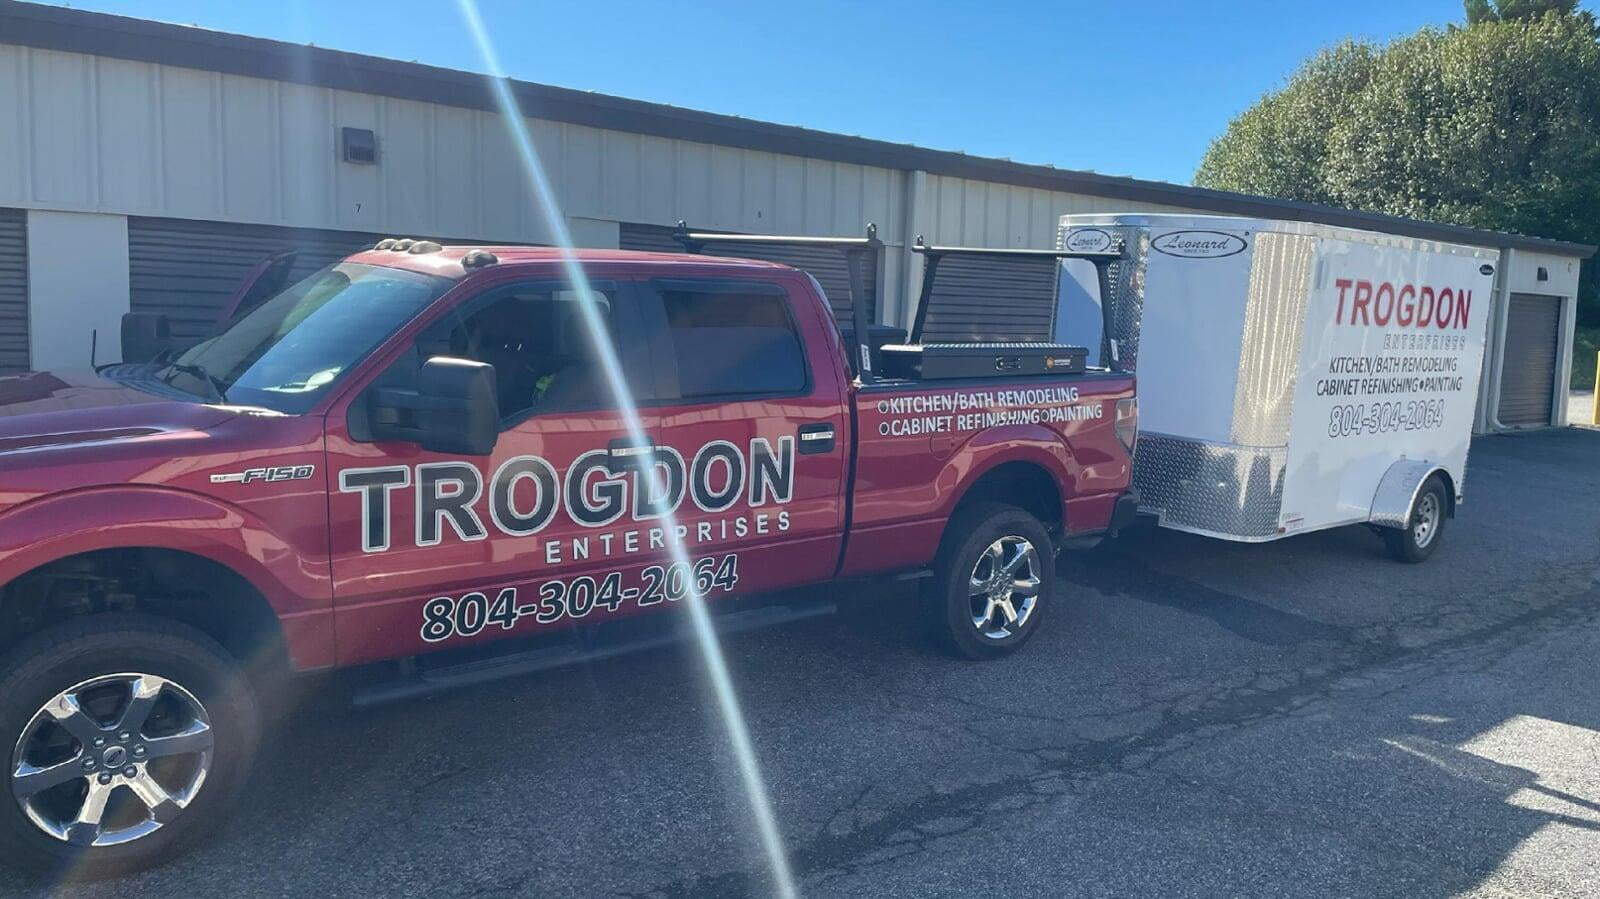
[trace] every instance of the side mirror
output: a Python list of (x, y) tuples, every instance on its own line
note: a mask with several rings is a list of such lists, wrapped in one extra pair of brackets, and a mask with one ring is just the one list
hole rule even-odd
[(378, 387), (368, 394), (370, 430), (374, 440), (393, 440), (413, 442), (430, 451), (471, 456), (486, 456), (492, 453), (498, 439), (499, 417), (495, 371), (493, 365), (459, 358), (436, 356), (426, 361), (420, 369), (416, 391)]
[(142, 363), (154, 361), (159, 355), (176, 347), (171, 336), (169, 319), (163, 314), (143, 312), (130, 312), (123, 315), (121, 321), (121, 336), (122, 360), (126, 363)]

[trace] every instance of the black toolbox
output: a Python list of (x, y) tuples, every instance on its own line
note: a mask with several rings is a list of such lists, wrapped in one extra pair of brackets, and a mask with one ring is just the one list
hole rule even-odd
[[(903, 344), (907, 338), (907, 330), (887, 325), (874, 324), (869, 326), (869, 345), (873, 371), (882, 372), (884, 368), (881, 350), (884, 345)], [(854, 327), (847, 319), (839, 323), (840, 332), (847, 346), (853, 343)]]
[(888, 377), (927, 380), (1010, 377), (1014, 376), (1083, 373), (1086, 367), (1087, 348), (1051, 343), (925, 343), (921, 344), (889, 344), (880, 348), (883, 374)]

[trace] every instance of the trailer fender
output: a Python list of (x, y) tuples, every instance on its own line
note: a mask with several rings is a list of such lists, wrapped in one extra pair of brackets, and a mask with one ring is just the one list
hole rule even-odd
[(1435, 473), (1442, 474), (1450, 500), (1448, 514), (1454, 515), (1455, 495), (1454, 485), (1448, 473), (1441, 465), (1425, 460), (1402, 460), (1393, 463), (1384, 474), (1375, 492), (1369, 513), (1369, 523), (1380, 527), (1405, 528), (1409, 522), (1414, 502), (1423, 484)]

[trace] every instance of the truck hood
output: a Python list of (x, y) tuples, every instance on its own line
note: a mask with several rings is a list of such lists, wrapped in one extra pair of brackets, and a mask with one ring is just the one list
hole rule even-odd
[(136, 440), (173, 432), (207, 429), (234, 413), (229, 408), (203, 404), (194, 398), (182, 399), (180, 394), (159, 395), (101, 375), (89, 368), (0, 377), (0, 457), (39, 450), (118, 440)]

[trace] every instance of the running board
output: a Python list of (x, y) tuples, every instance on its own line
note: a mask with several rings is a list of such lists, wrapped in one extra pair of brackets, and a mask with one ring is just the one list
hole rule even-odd
[[(685, 643), (687, 633), (674, 628), (664, 628), (647, 635), (592, 647), (565, 644), (500, 655), (421, 671), (417, 673), (358, 687), (352, 693), (351, 706), (365, 708), (528, 674)], [(837, 608), (832, 602), (801, 605), (776, 605), (712, 615), (713, 627), (719, 637), (835, 614)]]

